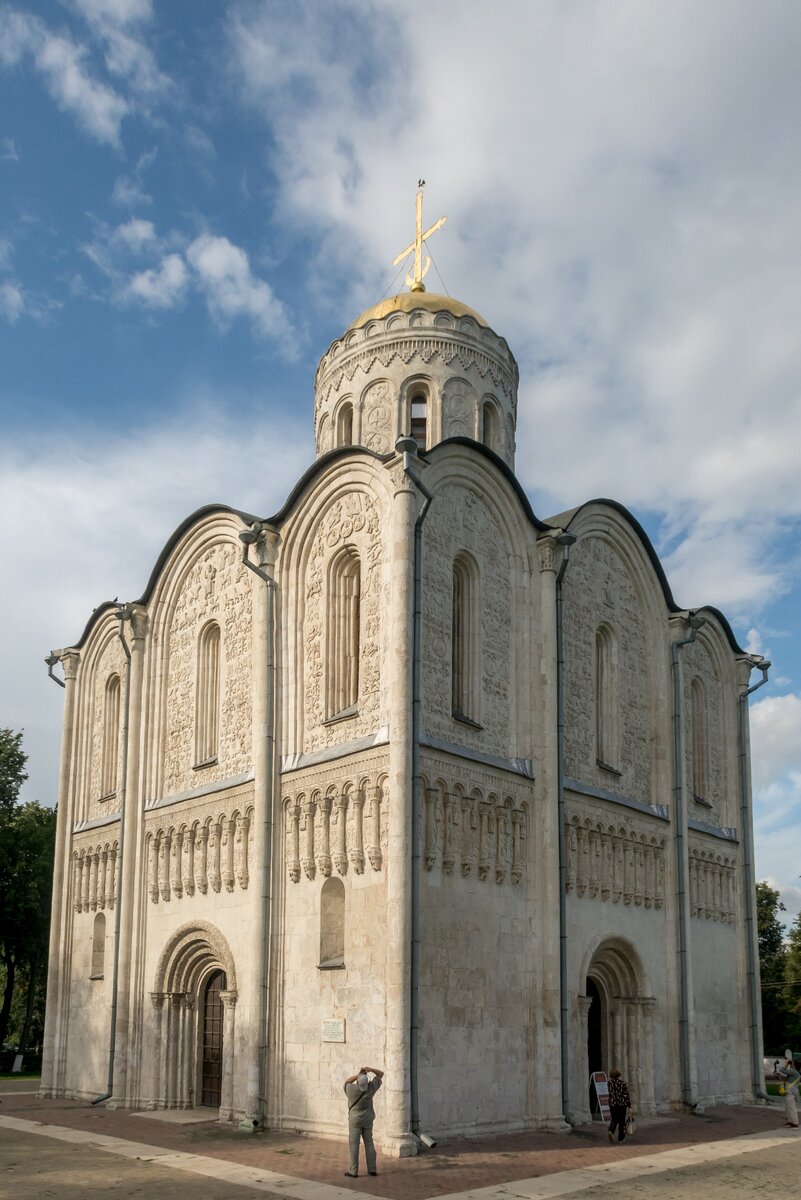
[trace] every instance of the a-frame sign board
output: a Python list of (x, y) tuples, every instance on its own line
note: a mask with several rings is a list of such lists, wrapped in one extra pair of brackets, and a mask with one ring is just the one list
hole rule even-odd
[(591, 1073), (591, 1083), (595, 1091), (601, 1115), (603, 1120), (608, 1123), (611, 1119), (611, 1112), (609, 1104), (609, 1091), (607, 1075), (604, 1072), (599, 1071)]

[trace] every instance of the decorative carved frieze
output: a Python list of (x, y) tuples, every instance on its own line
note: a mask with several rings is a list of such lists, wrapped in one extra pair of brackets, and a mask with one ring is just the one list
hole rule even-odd
[(118, 845), (117, 840), (100, 845), (82, 846), (74, 850), (72, 856), (73, 884), (73, 907), (77, 913), (114, 908), (117, 894), (117, 873)]
[(157, 826), (153, 821), (146, 840), (147, 892), (152, 903), (180, 900), (198, 893), (219, 892), (224, 886), (227, 891), (246, 890), (249, 882), (249, 863), (253, 810), (249, 807), (226, 814), (195, 817), (192, 821)]
[(731, 855), (722, 854), (692, 844), (689, 849), (689, 886), (691, 917), (727, 923), (734, 923), (736, 910), (736, 859)]
[(565, 831), (567, 857), (566, 892), (583, 897), (649, 909), (663, 908), (665, 900), (665, 836), (630, 822), (614, 824), (573, 812), (568, 814)]

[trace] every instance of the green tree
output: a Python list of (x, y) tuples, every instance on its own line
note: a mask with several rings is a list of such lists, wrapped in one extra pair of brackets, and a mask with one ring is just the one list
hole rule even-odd
[(787, 1046), (797, 1052), (801, 1051), (801, 912), (790, 927), (785, 957), (784, 970), (785, 983), (783, 994), (787, 1022), (786, 1037)]
[(762, 992), (762, 1017), (764, 1045), (766, 1054), (781, 1053), (786, 1039), (785, 967), (786, 951), (784, 943), (785, 932), (779, 913), (785, 911), (785, 906), (780, 899), (780, 893), (764, 880), (756, 883), (757, 924)]
[(18, 804), (19, 791), (27, 776), (25, 769), (27, 758), (22, 749), (22, 734), (4, 728), (0, 733), (0, 965), (3, 977), (3, 993), (0, 1005), (0, 1044), (5, 1042), (13, 1009), (20, 1012), (21, 1025), (14, 1029), (23, 1050), (31, 1036), (46, 971), (48, 948), (56, 813), (35, 802)]

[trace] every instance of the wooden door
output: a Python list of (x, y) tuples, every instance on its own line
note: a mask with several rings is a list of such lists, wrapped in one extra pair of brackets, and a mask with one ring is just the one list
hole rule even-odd
[(221, 1101), (223, 1050), (223, 1008), (221, 993), (226, 987), (225, 973), (217, 970), (207, 980), (203, 994), (201, 1058), (201, 1105), (219, 1108)]

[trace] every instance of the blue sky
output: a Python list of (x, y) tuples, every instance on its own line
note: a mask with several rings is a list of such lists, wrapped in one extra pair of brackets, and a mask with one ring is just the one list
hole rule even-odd
[(780, 886), (791, 916), (801, 908), (798, 855), (801, 838), (801, 337), (801, 133), (801, 8), (791, 0), (643, 3), (639, 0), (486, 3), (448, 0), (422, 8), (367, 1), (249, 3), (195, 0), (43, 0), (0, 4), (0, 542), (4, 571), (0, 724), (25, 727), (31, 777), (26, 794), (50, 803), (55, 794), (61, 694), (46, 678), (42, 657), (77, 637), (93, 607), (103, 599), (138, 597), (163, 543), (188, 511), (216, 499), (262, 513), (274, 511), (311, 458), (312, 375), (329, 342), (393, 284), (392, 258), (410, 240), (416, 180), (426, 176), (426, 214), (450, 218), (431, 246), (444, 287), (480, 311), (509, 341), (521, 367), (518, 473), (541, 517), (595, 496), (614, 496), (636, 512), (661, 554), (678, 603), (723, 607), (742, 644), (773, 659), (771, 679), (752, 706), (758, 873)]

